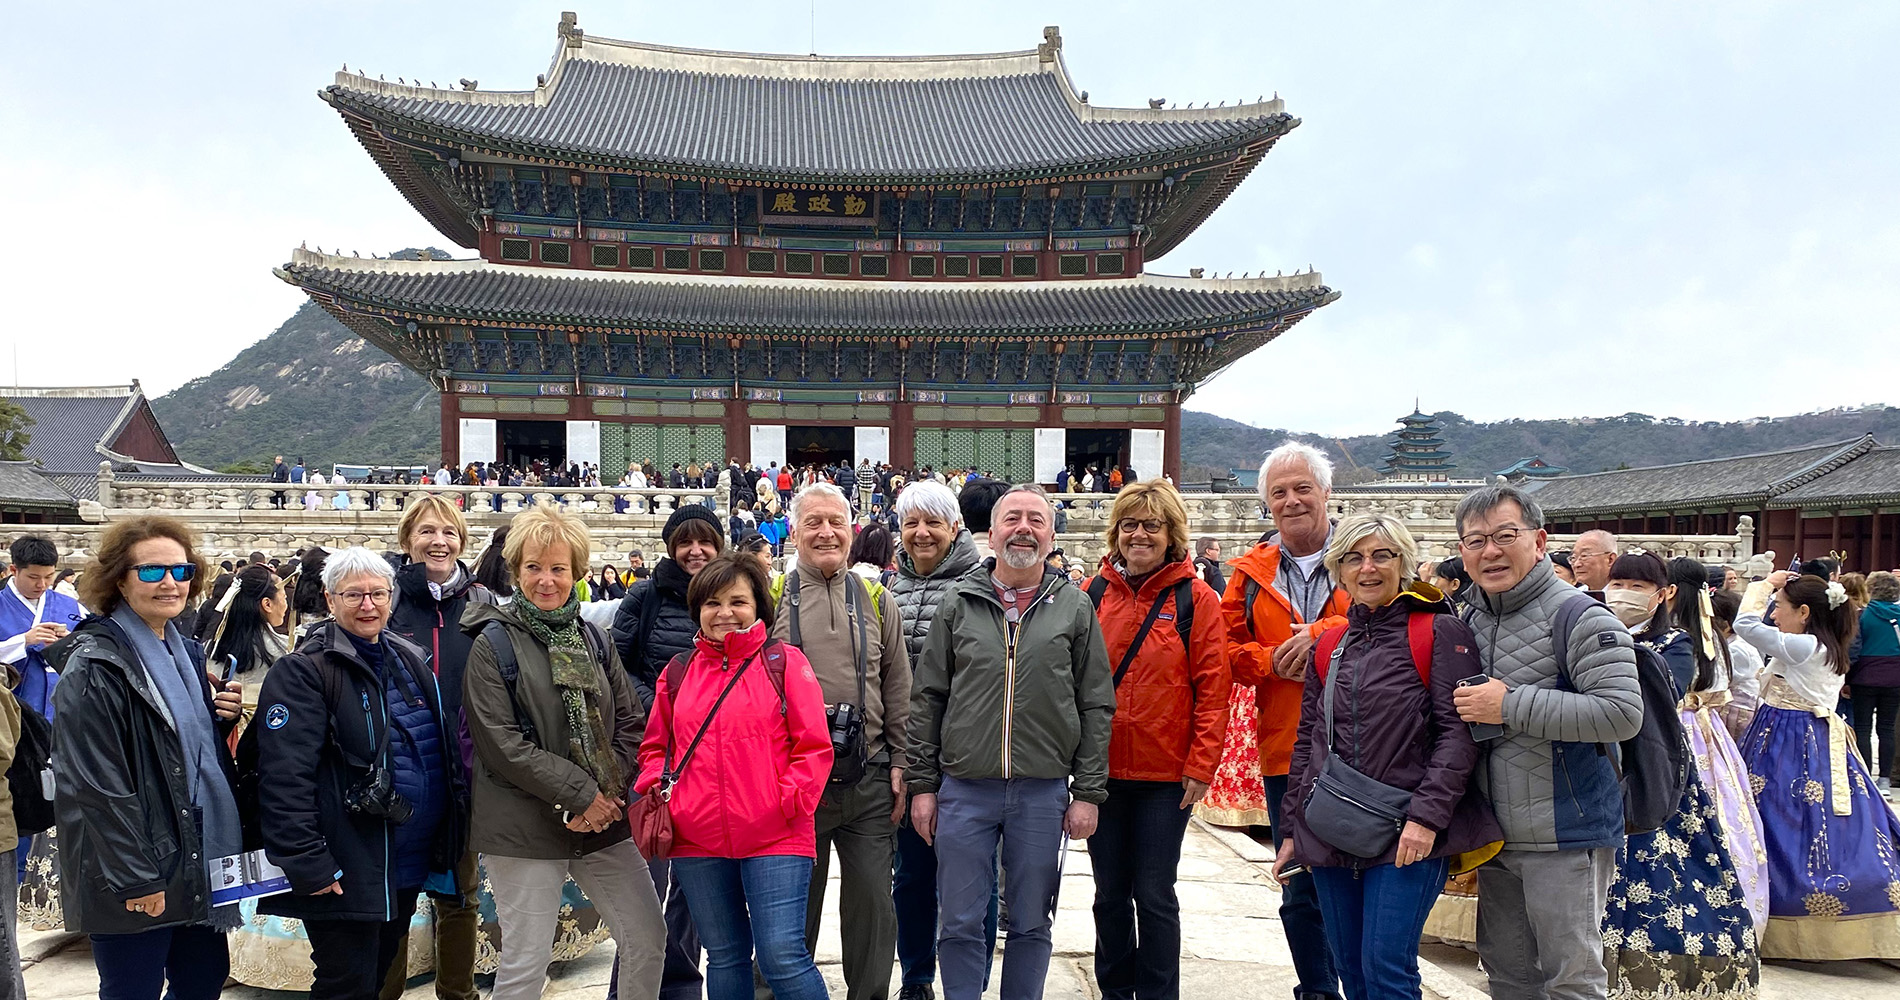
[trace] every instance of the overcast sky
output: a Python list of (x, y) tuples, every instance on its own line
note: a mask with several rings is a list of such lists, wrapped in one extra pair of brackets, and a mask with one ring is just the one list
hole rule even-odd
[[(1251, 422), (1338, 434), (1385, 431), (1414, 401), (1481, 419), (1646, 413), (1715, 420), (1900, 399), (1900, 114), (1900, 3), (1487, 4), (983, 2), (913, 5), (819, 1), (815, 45), (824, 54), (908, 54), (1033, 48), (1045, 23), (1061, 25), (1068, 70), (1096, 105), (1248, 100), (1277, 91), (1303, 122), (1192, 238), (1149, 268), (1164, 273), (1317, 269), (1344, 297), (1208, 384), (1188, 405)], [(401, 198), (316, 93), (341, 66), (444, 84), (475, 77), (485, 89), (527, 89), (550, 62), (560, 8), (576, 6), (589, 34), (696, 47), (803, 53), (813, 46), (809, 3), (371, 3), (11, 4), (0, 54), (0, 182), (11, 232), (0, 244), (7, 330), (23, 384), (122, 383), (137, 377), (155, 395), (216, 368), (279, 324), (305, 297), (270, 274), (300, 242), (370, 254), (412, 245), (452, 246)]]

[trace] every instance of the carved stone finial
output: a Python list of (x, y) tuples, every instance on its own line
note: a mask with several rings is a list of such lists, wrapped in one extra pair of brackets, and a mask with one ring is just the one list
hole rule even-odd
[(1159, 109), (1163, 108), (1166, 102), (1166, 98), (1152, 98), (1148, 100), (1148, 105), (1150, 109)]
[(477, 89), (478, 81), (462, 77), (459, 81), (460, 85), (464, 91), (473, 91)]
[(1044, 27), (1043, 34), (1044, 40), (1038, 47), (1039, 62), (1050, 63), (1055, 61), (1056, 54), (1061, 49), (1062, 45), (1059, 27), (1052, 25)]

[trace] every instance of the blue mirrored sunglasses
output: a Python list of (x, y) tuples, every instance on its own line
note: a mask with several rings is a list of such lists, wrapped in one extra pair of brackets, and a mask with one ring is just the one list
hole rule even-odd
[(192, 580), (196, 572), (196, 565), (188, 563), (170, 565), (152, 564), (141, 565), (134, 567), (138, 580), (145, 583), (158, 583), (169, 573), (175, 581), (184, 582)]

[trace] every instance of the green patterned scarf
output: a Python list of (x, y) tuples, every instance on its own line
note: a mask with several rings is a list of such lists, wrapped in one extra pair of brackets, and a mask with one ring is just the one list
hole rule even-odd
[(578, 593), (570, 593), (567, 603), (554, 611), (543, 611), (521, 594), (517, 595), (512, 605), (526, 628), (548, 649), (553, 683), (562, 700), (569, 733), (568, 756), (596, 780), (604, 795), (622, 796), (628, 784), (611, 747), (611, 737), (601, 703), (606, 693), (600, 684), (600, 668), (595, 663), (583, 636)]

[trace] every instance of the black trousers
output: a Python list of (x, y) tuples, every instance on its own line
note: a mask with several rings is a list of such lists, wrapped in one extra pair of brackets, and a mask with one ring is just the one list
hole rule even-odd
[(1176, 884), (1179, 859), (1191, 811), (1180, 807), (1184, 787), (1178, 782), (1136, 781), (1110, 778), (1107, 799), (1100, 807), (1098, 828), (1087, 842), (1096, 889), (1093, 913), (1096, 924), (1095, 974), (1105, 1000), (1180, 1000), (1180, 921)]
[[(1892, 778), (1895, 755), (1896, 723), (1900, 718), (1900, 687), (1852, 685), (1853, 724), (1858, 750), (1873, 775)], [(1873, 744), (1877, 738), (1879, 745), (1876, 759)]]
[(310, 942), (315, 970), (310, 1000), (375, 1000), (414, 915), (419, 889), (398, 892), (394, 918), (388, 921), (336, 920), (305, 920), (304, 925)]

